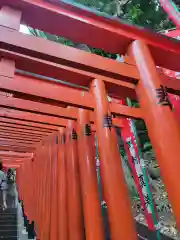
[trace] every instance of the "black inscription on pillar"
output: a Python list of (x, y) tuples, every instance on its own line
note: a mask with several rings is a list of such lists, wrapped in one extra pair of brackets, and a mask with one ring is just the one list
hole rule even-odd
[(132, 155), (132, 160), (134, 164), (138, 164), (139, 163), (137, 157), (133, 156)]
[(158, 99), (158, 104), (159, 104), (163, 106), (169, 106), (172, 111), (173, 107), (169, 99), (168, 93), (167, 92), (167, 88), (161, 85), (160, 84), (160, 88), (157, 88), (156, 91), (156, 96)]
[(145, 183), (143, 174), (142, 174), (138, 176), (140, 184), (140, 185), (142, 188), (146, 186), (146, 183)]
[(73, 140), (77, 140), (77, 134), (74, 128), (72, 131), (72, 138)]
[(62, 136), (62, 143), (65, 144), (66, 140), (66, 135), (64, 133)]
[(56, 138), (56, 144), (58, 144), (59, 140), (57, 135)]
[(85, 124), (84, 129), (84, 135), (87, 136), (91, 136), (91, 126), (89, 124)]
[(111, 131), (112, 126), (113, 128), (112, 120), (112, 116), (107, 114), (106, 116), (105, 114), (104, 121), (104, 126), (105, 128), (109, 128)]
[(150, 204), (150, 200), (148, 194), (144, 195), (144, 198), (146, 207), (148, 207)]

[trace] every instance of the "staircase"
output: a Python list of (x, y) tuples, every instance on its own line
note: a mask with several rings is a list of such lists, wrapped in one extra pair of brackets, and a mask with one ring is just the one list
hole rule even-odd
[[(18, 231), (17, 214), (17, 210), (18, 209), (14, 208), (15, 197), (11, 195), (9, 189), (7, 192), (7, 209), (5, 210), (4, 211), (1, 207), (0, 210), (0, 240), (2, 239), (5, 240), (13, 240), (18, 239)], [(2, 192), (0, 192), (0, 205), (2, 208)]]
[(7, 208), (5, 211), (1, 210), (0, 211), (0, 240), (2, 239), (5, 240), (13, 240), (18, 239), (17, 232), (18, 234), (17, 227), (18, 229), (17, 222), (17, 209), (13, 208)]

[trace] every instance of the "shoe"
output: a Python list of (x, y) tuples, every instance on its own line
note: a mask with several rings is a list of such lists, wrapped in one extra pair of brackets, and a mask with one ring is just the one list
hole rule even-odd
[(4, 203), (2, 210), (3, 208), (3, 211), (7, 209), (7, 205), (5, 204)]

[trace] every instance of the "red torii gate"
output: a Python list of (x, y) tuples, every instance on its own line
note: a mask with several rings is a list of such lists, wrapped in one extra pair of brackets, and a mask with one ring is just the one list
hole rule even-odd
[[(157, 72), (156, 65), (178, 71), (180, 66), (179, 60), (180, 44), (163, 36), (130, 26), (114, 20), (95, 15), (95, 14), (55, 0), (44, 1), (40, 0), (1, 0), (0, 25), (0, 89), (13, 94), (13, 98), (0, 96), (2, 102), (0, 115), (1, 129), (7, 130), (7, 140), (11, 135), (11, 141), (5, 140), (1, 141), (0, 149), (9, 149), (21, 151), (33, 151), (35, 155), (33, 161), (25, 160), (18, 171), (18, 180), (20, 195), (24, 201), (26, 210), (30, 220), (35, 220), (37, 225), (37, 232), (40, 239), (67, 239), (79, 240), (83, 238), (80, 185), (83, 190), (82, 194), (83, 210), (85, 221), (86, 239), (104, 239), (98, 195), (93, 148), (89, 130), (90, 124), (94, 122), (99, 144), (104, 195), (107, 202), (111, 233), (112, 239), (137, 239), (132, 216), (130, 204), (121, 166), (114, 130), (111, 121), (111, 114), (122, 117), (141, 118), (145, 120), (151, 141), (154, 148), (177, 222), (180, 229), (180, 188), (177, 184), (180, 166), (178, 149), (180, 142), (180, 131), (178, 122), (174, 115), (167, 97), (166, 91), (179, 94), (180, 90), (180, 82), (175, 79), (171, 80), (161, 73)], [(52, 42), (47, 40), (25, 35), (18, 32), (19, 27), (21, 22), (38, 29), (69, 38), (76, 42), (84, 43), (90, 46), (101, 48), (107, 51), (127, 55), (127, 63), (121, 63)], [(50, 77), (60, 78), (65, 81), (89, 87), (90, 91), (75, 89), (52, 82), (32, 77), (24, 76), (17, 73), (15, 69), (19, 69)], [(141, 105), (140, 110), (107, 102), (107, 93), (114, 97), (126, 97), (137, 98)], [(18, 141), (25, 129), (29, 132), (31, 130), (42, 134), (38, 141), (28, 138), (31, 143), (22, 143)], [(34, 185), (30, 192), (24, 189), (32, 179), (33, 175)], [(62, 109), (63, 104), (70, 107)], [(16, 125), (19, 130), (14, 131)], [(58, 25), (53, 23), (64, 23)]]

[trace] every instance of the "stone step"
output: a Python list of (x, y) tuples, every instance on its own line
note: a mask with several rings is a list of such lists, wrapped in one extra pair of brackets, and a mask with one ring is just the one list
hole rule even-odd
[(17, 230), (7, 230), (9, 231), (5, 230), (0, 230), (0, 239), (3, 239), (3, 237), (12, 237), (16, 236), (17, 238)]
[(7, 225), (17, 225), (17, 221), (13, 221), (9, 220), (10, 221), (5, 220), (7, 221), (0, 221), (0, 226)]
[(16, 236), (7, 236), (1, 237), (0, 235), (0, 239), (3, 240), (17, 240), (19, 238)]
[[(4, 218), (6, 219), (0, 219), (0, 225), (3, 225), (4, 221), (6, 223), (4, 224), (15, 223), (17, 223), (17, 219), (10, 219)], [(15, 225), (16, 225), (17, 224), (15, 224)]]
[(17, 214), (2, 214), (1, 216), (0, 214), (0, 219), (1, 219), (4, 218), (2, 219), (7, 218), (17, 218)]
[(17, 213), (11, 213), (3, 212), (0, 214), (0, 218), (4, 216), (9, 216), (16, 217), (17, 215)]
[(2, 223), (15, 225), (17, 224), (17, 219), (11, 219), (5, 218), (7, 219), (0, 219), (0, 225), (5, 225)]
[(17, 230), (18, 227), (17, 224), (0, 224), (0, 231), (3, 230), (8, 230), (6, 231), (11, 230)]
[(16, 217), (17, 215), (18, 214), (10, 213), (0, 213), (0, 218), (5, 217)]
[(0, 212), (0, 216), (2, 214), (17, 214), (17, 209), (8, 209), (10, 208), (3, 210), (1, 208)]
[(3, 225), (17, 225), (17, 219), (11, 219), (5, 218), (7, 219), (0, 219), (0, 226)]
[(17, 208), (11, 207), (8, 206), (4, 211), (2, 207), (0, 209), (1, 213), (3, 211), (7, 212), (6, 211), (8, 212), (11, 211), (13, 212), (17, 212)]
[(4, 220), (0, 220), (0, 226), (3, 225), (17, 225), (17, 221), (15, 220), (8, 220), (10, 221)]

